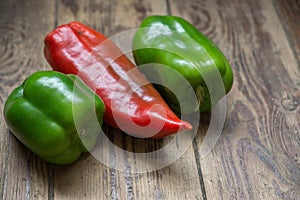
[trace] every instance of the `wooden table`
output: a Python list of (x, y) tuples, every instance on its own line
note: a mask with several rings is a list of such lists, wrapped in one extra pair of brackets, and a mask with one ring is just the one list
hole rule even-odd
[[(91, 0), (81, 1), (61, 0), (49, 1), (27, 0), (0, 1), (0, 111), (3, 112), (3, 105), (9, 93), (30, 74), (38, 70), (51, 70), (43, 56), (43, 40), (46, 34), (58, 25), (75, 20), (80, 21), (109, 36), (138, 26), (146, 16), (157, 14), (165, 15), (169, 14), (182, 16), (192, 23), (216, 43), (228, 58), (234, 71), (235, 81), (232, 89), (227, 98), (227, 116), (220, 139), (211, 152), (204, 158), (199, 158), (199, 148), (209, 122), (202, 120), (197, 136), (186, 152), (175, 162), (162, 169), (145, 173), (131, 173), (131, 168), (121, 171), (108, 168), (89, 155), (84, 155), (74, 164), (67, 166), (55, 166), (42, 161), (20, 143), (9, 131), (1, 113), (0, 118), (0, 198), (5, 199), (148, 199), (264, 199), (300, 199), (300, 44), (300, 0), (211, 0), (207, 1), (187, 0), (120, 0)], [(133, 144), (149, 150), (160, 145), (158, 141), (146, 140), (142, 142), (106, 126), (103, 128), (110, 133), (111, 140), (129, 149)]]

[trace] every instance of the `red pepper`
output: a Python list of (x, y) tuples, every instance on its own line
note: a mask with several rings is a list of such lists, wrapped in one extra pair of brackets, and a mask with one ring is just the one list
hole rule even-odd
[(71, 23), (60, 26), (46, 36), (44, 53), (47, 60), (54, 70), (69, 74), (74, 74), (78, 76), (92, 89), (99, 95), (104, 102), (106, 107), (106, 112), (103, 120), (114, 127), (118, 127), (127, 133), (139, 137), (147, 137), (160, 138), (177, 132), (183, 130), (190, 130), (192, 127), (188, 122), (182, 121), (174, 114), (164, 101), (160, 95), (138, 69), (121, 51), (114, 43), (98, 32), (78, 22), (71, 22)]

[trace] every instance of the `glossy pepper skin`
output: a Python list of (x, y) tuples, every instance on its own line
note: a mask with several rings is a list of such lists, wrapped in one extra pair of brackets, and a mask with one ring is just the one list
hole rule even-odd
[(66, 75), (58, 72), (50, 71), (41, 71), (32, 74), (18, 87), (10, 94), (6, 101), (4, 108), (4, 117), (9, 127), (16, 137), (26, 146), (41, 158), (51, 163), (58, 164), (69, 164), (78, 159), (82, 152), (93, 149), (102, 124), (102, 120), (105, 110), (104, 102), (96, 95), (79, 79), (72, 75)]
[[(181, 112), (177, 101), (182, 100), (184, 107), (183, 112), (188, 114), (197, 111), (200, 104), (200, 111), (205, 112), (211, 110), (211, 104), (209, 92), (203, 77), (206, 76), (211, 76), (218, 70), (221, 76), (224, 86), (225, 92), (216, 95), (218, 100), (227, 93), (231, 89), (233, 81), (233, 76), (231, 67), (224, 55), (216, 45), (187, 21), (177, 16), (151, 16), (144, 19), (136, 33), (133, 40), (133, 53), (136, 64), (139, 65), (157, 63), (170, 67), (183, 75), (190, 84), (190, 89), (184, 86), (171, 74), (165, 71), (164, 66), (145, 75), (151, 80), (159, 78), (161, 83), (176, 87), (182, 91), (181, 96), (177, 96), (179, 100), (170, 92), (168, 88), (158, 85), (157, 88), (171, 108), (177, 112)], [(193, 102), (189, 97), (192, 88), (197, 97), (197, 102)]]
[(175, 115), (152, 85), (147, 80), (137, 69), (133, 63), (128, 59), (114, 43), (101, 34), (79, 22), (70, 22), (72, 23), (61, 25), (47, 35), (45, 39), (45, 47), (44, 51), (45, 57), (54, 70), (69, 74), (75, 74), (80, 77), (87, 85), (99, 95), (106, 105), (106, 112), (104, 118), (105, 122), (114, 127), (120, 128), (127, 133), (137, 137), (146, 137), (161, 138), (179, 131), (193, 128), (188, 122), (182, 121)]

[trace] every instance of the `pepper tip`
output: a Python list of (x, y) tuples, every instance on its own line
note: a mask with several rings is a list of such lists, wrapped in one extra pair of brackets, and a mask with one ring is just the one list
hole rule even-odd
[(192, 130), (193, 126), (188, 122), (184, 121), (182, 121), (181, 130)]

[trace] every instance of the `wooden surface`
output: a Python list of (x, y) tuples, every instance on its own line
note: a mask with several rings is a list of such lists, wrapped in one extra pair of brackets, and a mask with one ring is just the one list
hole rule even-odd
[[(43, 39), (47, 33), (60, 24), (75, 20), (82, 22), (109, 36), (138, 26), (145, 17), (154, 14), (169, 14), (181, 16), (188, 20), (215, 42), (228, 58), (234, 71), (235, 81), (232, 89), (227, 98), (227, 115), (221, 137), (212, 151), (202, 160), (199, 155), (199, 149), (208, 124), (205, 120), (200, 122), (201, 126), (194, 142), (179, 160), (164, 168), (153, 172), (134, 174), (128, 169), (123, 172), (108, 168), (89, 155), (83, 155), (75, 164), (68, 166), (55, 166), (42, 161), (24, 147), (9, 131), (1, 113), (0, 118), (0, 199), (153, 199), (229, 199), (300, 199), (300, 17), (300, 0), (294, 0), (190, 0), (186, 1), (178, 0), (85, 0), (60, 0), (50, 1), (28, 0), (0, 1), (0, 112), (3, 113), (3, 105), (9, 93), (34, 71), (50, 69), (43, 56)], [(141, 141), (125, 135), (109, 127), (103, 127), (110, 133), (110, 139), (125, 149), (136, 148), (146, 152), (162, 145), (158, 142), (145, 140)]]

